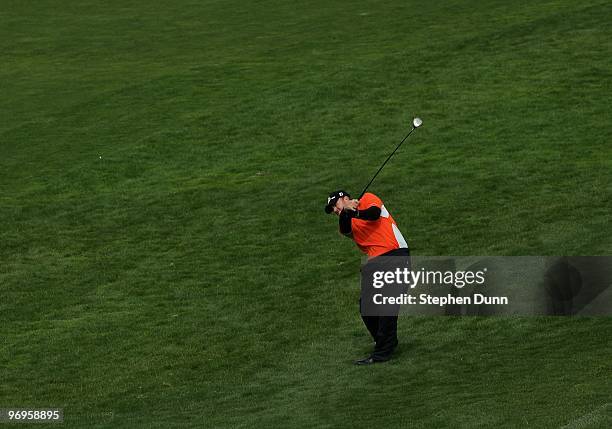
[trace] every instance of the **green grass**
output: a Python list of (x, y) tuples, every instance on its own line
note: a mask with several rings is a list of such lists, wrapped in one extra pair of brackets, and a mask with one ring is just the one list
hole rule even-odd
[(612, 79), (612, 7), (605, 1), (479, 2), (227, 2), (212, 1), (28, 2), (0, 1), (0, 320), (2, 324), (0, 406), (64, 407), (66, 427), (415, 427), (575, 427), (602, 428), (612, 426), (611, 319), (401, 318), (399, 355), (390, 364), (360, 369), (349, 364), (371, 347), (357, 309), (359, 256), (351, 241), (341, 239), (321, 208), (328, 192), (340, 186), (357, 193), (407, 129), (410, 117), (419, 114), (425, 123), (380, 175), (372, 189), (384, 200), (417, 255), (590, 255), (612, 253), (612, 129), (610, 122)]

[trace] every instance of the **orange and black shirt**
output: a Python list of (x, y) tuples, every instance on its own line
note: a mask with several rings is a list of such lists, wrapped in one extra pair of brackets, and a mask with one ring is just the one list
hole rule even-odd
[(356, 211), (344, 210), (340, 215), (340, 230), (344, 235), (351, 236), (361, 251), (371, 257), (375, 257), (399, 248), (408, 248), (408, 245), (396, 224), (393, 218), (387, 210), (381, 200), (375, 195), (371, 193), (366, 193), (360, 200)]

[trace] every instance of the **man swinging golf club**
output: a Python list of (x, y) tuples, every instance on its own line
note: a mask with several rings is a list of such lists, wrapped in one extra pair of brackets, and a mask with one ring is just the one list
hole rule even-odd
[[(371, 272), (378, 269), (392, 271), (389, 261), (397, 263), (399, 259), (405, 261), (404, 265), (409, 265), (409, 251), (407, 243), (392, 217), (378, 197), (371, 193), (365, 193), (361, 199), (351, 199), (350, 195), (342, 190), (330, 193), (325, 209), (326, 213), (333, 213), (339, 216), (339, 229), (342, 234), (353, 239), (361, 251), (368, 255), (368, 260), (362, 269), (362, 273)], [(371, 355), (354, 363), (358, 365), (368, 365), (389, 360), (398, 343), (397, 334), (397, 315), (399, 311), (399, 306), (387, 307), (385, 315), (369, 310), (364, 301), (364, 285), (362, 280), (362, 296), (360, 302), (360, 313), (364, 323), (375, 342), (375, 348)]]
[(329, 194), (325, 208), (327, 214), (333, 213), (339, 217), (339, 229), (342, 234), (353, 239), (360, 250), (369, 257), (362, 269), (360, 312), (364, 323), (375, 342), (374, 350), (370, 356), (354, 362), (358, 365), (369, 365), (389, 360), (398, 343), (397, 332), (397, 321), (400, 305), (387, 305), (380, 308), (372, 305), (373, 290), (371, 281), (373, 272), (393, 271), (398, 267), (410, 269), (410, 255), (407, 243), (392, 217), (379, 197), (366, 191), (388, 161), (415, 129), (422, 125), (421, 119), (414, 118), (409, 132), (385, 161), (364, 189), (358, 199), (351, 199), (350, 195), (342, 189)]

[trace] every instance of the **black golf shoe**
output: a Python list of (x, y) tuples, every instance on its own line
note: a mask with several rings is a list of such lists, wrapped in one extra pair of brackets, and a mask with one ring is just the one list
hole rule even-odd
[(381, 363), (385, 362), (390, 359), (376, 359), (370, 356), (366, 358), (358, 360), (353, 363), (356, 365), (371, 365), (377, 363)]
[(372, 357), (369, 357), (354, 361), (354, 364), (357, 365), (370, 365), (375, 363), (375, 362)]

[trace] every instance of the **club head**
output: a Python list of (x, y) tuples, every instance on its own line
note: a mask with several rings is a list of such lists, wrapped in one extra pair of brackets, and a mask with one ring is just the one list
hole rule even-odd
[(417, 128), (421, 126), (422, 124), (422, 120), (420, 118), (416, 117), (415, 117), (412, 122), (414, 128)]

